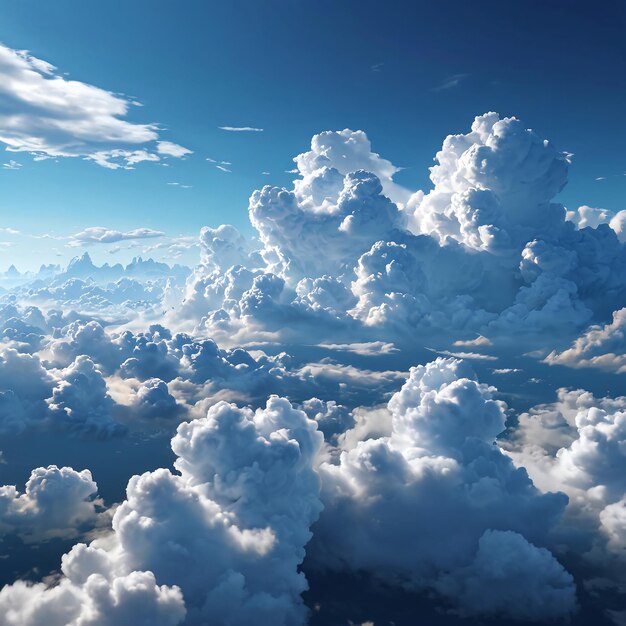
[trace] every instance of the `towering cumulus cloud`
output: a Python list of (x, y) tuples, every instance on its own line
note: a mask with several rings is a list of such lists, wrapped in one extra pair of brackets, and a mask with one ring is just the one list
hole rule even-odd
[(182, 424), (172, 442), (178, 474), (162, 469), (131, 478), (126, 499), (113, 515), (113, 533), (88, 545), (79, 544), (63, 557), (61, 582), (53, 588), (19, 582), (0, 591), (0, 623), (4, 626), (40, 626), (52, 624), (113, 625), (142, 623), (156, 625), (219, 623), (246, 626), (253, 623), (304, 624), (306, 612), (300, 596), (307, 586), (305, 576), (297, 570), (305, 555), (304, 547), (311, 537), (310, 527), (320, 514), (319, 479), (313, 465), (323, 440), (314, 422), (284, 399), (272, 396), (263, 410), (240, 409), (224, 402), (214, 405), (205, 418)]
[(474, 372), (467, 364), (453, 359), (439, 359), (427, 365), (414, 368), (401, 390), (392, 397), (388, 407), (393, 421), (390, 436), (363, 440), (343, 451), (337, 464), (322, 464), (323, 490), (326, 509), (315, 529), (314, 554), (321, 564), (338, 569), (365, 570), (386, 581), (416, 588), (433, 588), (447, 596), (462, 614), (482, 613), (519, 618), (541, 619), (566, 615), (576, 608), (574, 581), (549, 552), (537, 546), (545, 545), (568, 500), (562, 493), (542, 494), (536, 489), (523, 468), (518, 470), (494, 443), (496, 435), (504, 429), (504, 405), (493, 397), (493, 389), (477, 382)]
[(346, 130), (315, 135), (310, 151), (295, 158), (299, 176), (291, 189), (266, 186), (251, 195), (248, 214), (263, 247), (252, 254), (239, 234), (228, 226), (202, 231), (203, 262), (188, 280), (184, 302), (177, 315), (199, 328), (227, 337), (258, 337), (264, 332), (285, 338), (315, 332), (318, 338), (342, 335), (364, 339), (415, 338), (433, 330), (452, 330), (456, 333), (480, 332), (511, 342), (511, 330), (561, 343), (592, 322), (605, 322), (626, 296), (626, 247), (620, 240), (619, 219), (609, 219), (609, 213), (584, 207), (571, 213), (553, 199), (567, 182), (569, 157), (517, 120), (489, 113), (476, 118), (468, 134), (447, 136), (431, 170), (432, 191), (406, 194), (392, 181), (396, 168), (372, 151), (364, 133)]

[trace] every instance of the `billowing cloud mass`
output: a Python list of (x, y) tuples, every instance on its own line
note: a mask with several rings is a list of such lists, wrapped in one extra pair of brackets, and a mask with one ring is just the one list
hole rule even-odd
[[(571, 157), (517, 119), (487, 113), (476, 118), (465, 133), (446, 137), (430, 171), (432, 186), (427, 192), (405, 189), (393, 179), (399, 168), (374, 151), (364, 131), (325, 131), (314, 136), (309, 150), (295, 157), (294, 184), (253, 190), (248, 207), (252, 238), (228, 224), (203, 226), (197, 240), (158, 240), (153, 247), (197, 245), (200, 255), (194, 269), (137, 257), (129, 264), (95, 264), (85, 251), (64, 267), (49, 264), (26, 274), (13, 267), (0, 276), (0, 458), (16, 465), (0, 492), (0, 528), (4, 541), (15, 541), (37, 567), (23, 566), (11, 551), (8, 583), (0, 592), (0, 626), (63, 626), (249, 624), (301, 625), (332, 608), (336, 623), (350, 623), (349, 606), (355, 599), (331, 588), (330, 579), (384, 598), (390, 589), (457, 620), (523, 621), (617, 619), (624, 606), (626, 491), (626, 402), (618, 388), (625, 371), (626, 215), (584, 205), (568, 209), (555, 200), (567, 181)], [(131, 166), (135, 160), (186, 157), (188, 150), (162, 139), (157, 128), (123, 121), (131, 101), (58, 75), (54, 68), (26, 54), (0, 48), (0, 71), (14, 78), (0, 92), (11, 95), (0, 116), (0, 141), (39, 156), (83, 156), (110, 167)], [(76, 248), (163, 236), (159, 230), (86, 227), (65, 242)], [(395, 622), (403, 607), (386, 601), (384, 619)], [(94, 136), (78, 136), (77, 119), (91, 128)], [(46, 542), (46, 566), (36, 560), (41, 542)], [(252, 127), (222, 127), (227, 132), (256, 132)], [(10, 116), (18, 102), (25, 112), (21, 119)]]
[(61, 537), (78, 535), (81, 529), (90, 529), (97, 523), (99, 502), (96, 498), (97, 486), (88, 470), (77, 472), (68, 467), (59, 468), (52, 465), (46, 468), (41, 467), (33, 470), (26, 484), (24, 493), (20, 493), (15, 486), (7, 485), (0, 487), (0, 533), (14, 533), (29, 541), (34, 541), (57, 536)]
[(431, 171), (433, 191), (411, 195), (392, 181), (397, 168), (372, 151), (365, 133), (348, 130), (322, 133), (313, 137), (311, 150), (295, 158), (298, 176), (291, 189), (266, 186), (252, 194), (249, 206), (250, 220), (263, 247), (253, 254), (231, 226), (207, 230), (202, 238), (203, 260), (189, 279), (176, 319), (204, 332), (244, 341), (265, 334), (286, 337), (314, 332), (318, 340), (349, 336), (351, 341), (408, 338), (451, 329), (467, 339), (478, 334), (510, 340), (511, 328), (538, 339), (546, 334), (560, 344), (592, 322), (604, 322), (626, 297), (626, 248), (622, 242), (618, 216), (586, 207), (570, 213), (553, 199), (566, 183), (570, 158), (517, 120), (490, 113), (476, 118), (469, 133), (447, 137)]
[(299, 594), (306, 589), (306, 578), (297, 570), (304, 557), (304, 546), (311, 537), (310, 527), (323, 508), (319, 498), (319, 479), (313, 465), (323, 440), (314, 422), (284, 399), (271, 397), (266, 408), (254, 411), (219, 402), (209, 410), (207, 417), (180, 426), (172, 442), (178, 473), (163, 469), (131, 478), (126, 499), (114, 513), (112, 534), (89, 545), (78, 544), (62, 560), (63, 577), (57, 587), (31, 586), (19, 582), (0, 591), (0, 625), (84, 624), (134, 624), (138, 621), (158, 625), (178, 625), (187, 615), (186, 624), (226, 623), (243, 626), (256, 622), (291, 625), (304, 623), (306, 611)]
[(28, 152), (37, 160), (58, 157), (85, 157), (106, 168), (131, 168), (141, 161), (159, 161), (162, 156), (180, 157), (190, 154), (190, 150), (169, 141), (159, 141), (159, 127), (154, 124), (140, 124), (124, 119), (135, 102), (125, 97), (80, 81), (66, 78), (52, 64), (32, 56), (26, 51), (14, 50), (5, 46), (0, 46), (0, 139), (10, 152)]
[[(453, 359), (439, 359), (427, 365), (414, 368), (406, 384), (390, 399), (391, 429), (389, 436), (361, 440), (342, 451), (339, 462), (321, 465), (325, 511), (316, 527), (312, 549), (321, 566), (358, 571), (365, 570), (385, 580), (416, 588), (433, 588), (450, 597), (461, 613), (497, 614), (510, 617), (540, 619), (566, 615), (576, 609), (575, 591), (572, 579), (549, 552), (529, 542), (545, 545), (568, 500), (562, 493), (539, 493), (523, 469), (517, 469), (493, 442), (505, 426), (504, 404), (492, 397), (495, 390), (477, 382), (474, 372), (467, 364)], [(541, 564), (545, 577), (542, 581), (527, 577), (533, 561)], [(497, 600), (492, 599), (494, 583), (499, 589)], [(526, 570), (519, 564), (520, 558), (527, 561)], [(463, 532), (454, 532), (459, 523)]]
[[(586, 391), (560, 389), (556, 403), (537, 406), (528, 413), (520, 416), (519, 422), (506, 446), (508, 453), (518, 465), (526, 467), (534, 481), (544, 489), (558, 489), (570, 496), (565, 518), (573, 521), (579, 535), (576, 548), (590, 569), (589, 578), (595, 576), (602, 579), (605, 588), (614, 588), (623, 603), (622, 588), (626, 549), (626, 536), (623, 531), (626, 495), (624, 472), (626, 465), (626, 397), (597, 397)], [(566, 523), (564, 532), (571, 532)]]

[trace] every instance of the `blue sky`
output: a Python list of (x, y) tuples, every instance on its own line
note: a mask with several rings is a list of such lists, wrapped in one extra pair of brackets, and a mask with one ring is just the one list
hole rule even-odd
[[(625, 209), (626, 171), (623, 147), (626, 143), (625, 107), (626, 9), (622, 2), (533, 1), (525, 2), (409, 2), (193, 1), (178, 3), (164, 0), (94, 3), (61, 0), (55, 3), (23, 0), (0, 4), (0, 40), (11, 49), (24, 50), (57, 67), (56, 74), (137, 99), (143, 106), (131, 106), (125, 119), (137, 124), (158, 123), (159, 139), (176, 143), (194, 152), (183, 159), (138, 163), (134, 169), (108, 169), (83, 158), (62, 157), (36, 162), (25, 152), (2, 154), (1, 163), (17, 162), (22, 167), (2, 169), (1, 226), (27, 234), (65, 236), (96, 225), (126, 231), (142, 227), (192, 238), (202, 226), (230, 222), (249, 233), (246, 206), (250, 192), (264, 184), (290, 185), (291, 157), (307, 149), (311, 136), (320, 130), (349, 128), (366, 130), (375, 151), (404, 169), (395, 180), (412, 189), (429, 188), (427, 168), (446, 134), (467, 131), (474, 116), (489, 110), (516, 116), (561, 148), (575, 154), (569, 184), (559, 198), (570, 208), (583, 204), (615, 210)], [(44, 262), (63, 262), (78, 252), (64, 240), (36, 239), (0, 234), (13, 247), (0, 247), (0, 270), (13, 262), (23, 269)], [(103, 246), (88, 248), (96, 260), (128, 260), (139, 248), (108, 254)], [(227, 132), (219, 126), (252, 126), (264, 132)], [(198, 251), (192, 250), (182, 259), (192, 263)], [(229, 173), (216, 168), (223, 161)]]

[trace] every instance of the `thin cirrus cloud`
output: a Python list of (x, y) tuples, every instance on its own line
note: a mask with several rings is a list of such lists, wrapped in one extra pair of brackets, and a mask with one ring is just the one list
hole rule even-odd
[(70, 247), (78, 247), (93, 244), (107, 244), (114, 243), (125, 240), (149, 239), (158, 238), (164, 236), (163, 232), (147, 228), (140, 228), (127, 231), (122, 231), (100, 227), (89, 227), (71, 236), (67, 245)]
[(246, 126), (241, 127), (227, 126), (220, 126), (219, 129), (229, 132), (262, 132), (265, 130), (262, 128)]
[(66, 78), (52, 64), (32, 56), (26, 51), (13, 49), (0, 44), (0, 142), (5, 143), (9, 152), (28, 152), (37, 160), (60, 157), (81, 157), (110, 169), (132, 169), (135, 164), (145, 161), (159, 161), (164, 157), (180, 158), (190, 154), (190, 150), (172, 142), (160, 140), (160, 129), (158, 125), (131, 122), (125, 119), (131, 107), (139, 105), (135, 101), (87, 83)]
[(445, 91), (453, 88), (459, 85), (460, 83), (468, 78), (469, 74), (465, 73), (459, 73), (447, 77), (440, 83), (432, 88), (430, 90), (436, 92), (441, 91)]

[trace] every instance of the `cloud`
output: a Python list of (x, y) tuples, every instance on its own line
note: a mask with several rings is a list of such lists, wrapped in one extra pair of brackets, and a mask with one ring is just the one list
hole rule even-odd
[(160, 154), (177, 158), (182, 158), (193, 153), (192, 151), (177, 144), (169, 141), (158, 141), (156, 145), (157, 147), (157, 152)]
[(126, 427), (113, 419), (113, 411), (114, 403), (109, 394), (106, 382), (101, 372), (89, 357), (80, 354), (72, 364), (63, 370), (61, 378), (55, 386), (50, 397), (47, 401), (53, 425), (62, 429), (86, 435), (90, 434), (100, 438), (106, 438), (120, 436), (126, 433)]
[(282, 336), (314, 333), (318, 343), (418, 342), (421, 335), (452, 330), (461, 337), (489, 336), (494, 346), (510, 340), (512, 330), (539, 344), (543, 337), (556, 344), (572, 337), (591, 321), (604, 320), (626, 295), (626, 251), (619, 239), (619, 228), (598, 221), (596, 212), (584, 209), (567, 219), (564, 207), (552, 200), (567, 181), (569, 158), (516, 119), (489, 113), (476, 118), (469, 133), (447, 137), (431, 171), (434, 190), (411, 195), (392, 180), (398, 168), (373, 151), (363, 131), (329, 131), (312, 137), (311, 150), (295, 157), (299, 176), (291, 189), (265, 186), (251, 194), (248, 214), (262, 247), (234, 272), (199, 266), (190, 279), (178, 318), (186, 320), (184, 329), (208, 327), (219, 337), (246, 341), (262, 332)]
[(229, 172), (233, 171), (224, 166), (220, 165), (219, 165), (214, 166), (219, 170), (225, 172)]
[(148, 228), (139, 228), (128, 231), (122, 231), (110, 229), (103, 227), (90, 227), (70, 236), (68, 246), (73, 247), (79, 247), (94, 244), (108, 244), (126, 240), (152, 239), (164, 236), (163, 232)]
[(434, 92), (445, 91), (451, 89), (459, 85), (460, 83), (468, 78), (469, 74), (465, 73), (460, 73), (449, 76), (445, 79), (438, 85), (430, 89)]
[(437, 584), (437, 591), (454, 599), (460, 606), (458, 613), (463, 617), (480, 615), (505, 616), (518, 620), (540, 621), (560, 618), (573, 612), (577, 605), (575, 587), (573, 578), (548, 550), (534, 546), (517, 533), (509, 531), (488, 530), (481, 536), (477, 553), (471, 564), (449, 576), (444, 576)]
[(435, 350), (430, 348), (426, 348), (441, 355), (446, 356), (463, 359), (477, 360), (490, 361), (494, 361), (498, 359), (498, 357), (492, 355), (488, 355), (480, 353), (463, 351), (456, 351), (456, 352), (445, 350)]
[(454, 346), (461, 347), (474, 347), (489, 346), (493, 344), (487, 337), (480, 335), (474, 339), (466, 340), (458, 340), (453, 343)]
[(559, 389), (556, 402), (537, 406), (519, 417), (519, 423), (505, 443), (508, 453), (519, 466), (523, 465), (534, 481), (545, 489), (559, 489), (570, 497), (564, 520), (570, 520), (571, 527), (565, 526), (562, 532), (580, 556), (604, 581), (603, 587), (619, 592), (625, 564), (626, 536), (617, 526), (624, 517), (626, 450), (626, 397), (596, 397), (588, 391)]
[(377, 342), (369, 342), (359, 343), (341, 344), (323, 343), (317, 345), (328, 350), (349, 352), (363, 356), (385, 354), (389, 354), (400, 351), (393, 343), (387, 343), (379, 341)]
[(590, 327), (573, 343), (571, 347), (561, 351), (553, 351), (545, 358), (545, 362), (551, 365), (563, 365), (575, 368), (582, 368), (589, 367), (619, 373), (626, 373), (626, 307), (614, 312), (612, 321), (604, 326), (594, 325)]
[[(177, 473), (162, 468), (130, 479), (126, 499), (114, 512), (112, 535), (89, 545), (78, 544), (62, 560), (63, 576), (56, 587), (30, 586), (20, 581), (0, 591), (0, 624), (38, 626), (50, 623), (50, 615), (63, 615), (57, 623), (112, 624), (135, 624), (139, 621), (160, 626), (180, 624), (186, 613), (186, 624), (225, 623), (242, 626), (256, 622), (290, 625), (304, 624), (306, 612), (300, 595), (306, 588), (306, 580), (298, 568), (304, 557), (304, 547), (311, 537), (310, 527), (323, 507), (319, 499), (319, 480), (312, 464), (323, 442), (314, 422), (283, 398), (271, 397), (264, 410), (241, 409), (223, 402), (210, 408), (207, 417), (182, 424), (172, 442)], [(33, 606), (46, 608), (32, 616)]]
[(219, 129), (230, 132), (262, 132), (265, 130), (262, 128), (252, 127), (246, 126), (242, 127), (224, 126), (220, 126)]
[(4, 533), (15, 533), (27, 542), (40, 541), (54, 537), (76, 537), (81, 531), (90, 530), (97, 524), (100, 501), (96, 499), (97, 486), (88, 470), (77, 472), (68, 466), (60, 468), (54, 465), (45, 468), (41, 467), (32, 471), (26, 484), (24, 493), (20, 494), (14, 486), (5, 485), (0, 487), (0, 530)]
[[(325, 509), (318, 523), (310, 551), (317, 566), (368, 572), (382, 580), (413, 589), (432, 588), (447, 596), (461, 613), (538, 619), (568, 615), (576, 609), (574, 581), (547, 550), (536, 547), (546, 542), (568, 499), (562, 494), (541, 494), (522, 470), (518, 470), (493, 442), (505, 426), (504, 404), (492, 397), (495, 390), (478, 382), (470, 365), (454, 359), (441, 359), (413, 368), (403, 388), (390, 399), (391, 428), (388, 436), (362, 439), (343, 451), (337, 463), (330, 462), (320, 465)], [(529, 570), (520, 564), (520, 556), (542, 565), (543, 581), (527, 580)], [(493, 595), (491, 582), (501, 591)]]
[(20, 163), (14, 160), (10, 160), (9, 162), (6, 162), (2, 164), (3, 169), (8, 170), (18, 170), (24, 166)]
[(190, 152), (170, 142), (158, 142), (160, 130), (157, 125), (136, 123), (124, 119), (134, 101), (87, 83), (65, 78), (52, 64), (32, 56), (27, 52), (0, 46), (0, 99), (2, 106), (0, 117), (0, 139), (11, 152), (28, 152), (37, 160), (55, 157), (83, 157), (110, 169), (131, 168), (138, 162), (161, 160), (158, 154), (179, 157)]

